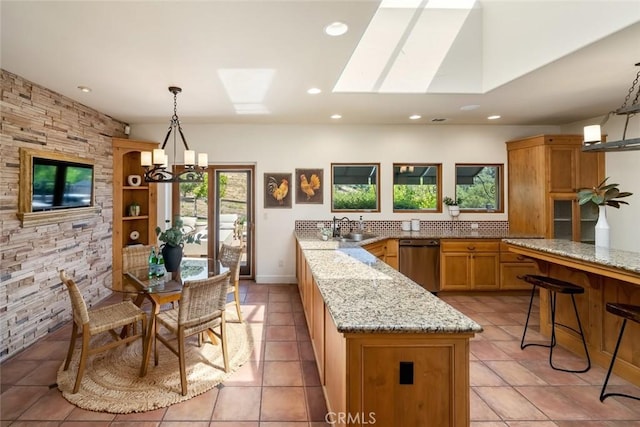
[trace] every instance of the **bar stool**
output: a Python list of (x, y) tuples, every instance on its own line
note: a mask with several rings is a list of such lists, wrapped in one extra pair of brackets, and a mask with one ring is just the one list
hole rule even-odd
[(619, 348), (625, 328), (628, 319), (640, 324), (640, 306), (626, 304), (612, 303), (606, 303), (606, 309), (607, 311), (624, 319), (620, 331), (618, 338), (608, 371), (601, 391), (600, 398), (601, 403), (606, 398), (610, 396), (618, 396), (625, 397), (637, 400), (640, 400), (640, 397), (637, 397), (620, 393), (605, 393), (606, 388), (614, 365)]
[[(587, 372), (590, 368), (591, 364), (586, 342), (579, 316), (574, 296), (577, 294), (583, 294), (585, 290), (581, 287), (565, 281), (549, 277), (536, 275), (526, 275), (517, 277), (533, 285), (526, 322), (521, 342), (521, 349), (531, 346), (539, 346), (549, 348), (549, 364), (553, 369), (566, 372), (579, 373)], [(578, 333), (581, 337), (587, 361), (587, 367), (581, 370), (573, 370), (556, 367), (553, 362), (553, 350), (556, 345), (556, 337), (555, 332), (556, 328), (556, 324), (564, 327)], [(525, 339), (531, 312), (536, 287), (545, 288), (550, 292), (550, 302), (552, 329), (551, 330), (551, 340), (549, 344), (529, 343), (525, 344)], [(556, 322), (556, 299), (558, 293), (570, 295), (579, 329), (577, 330), (567, 325)]]

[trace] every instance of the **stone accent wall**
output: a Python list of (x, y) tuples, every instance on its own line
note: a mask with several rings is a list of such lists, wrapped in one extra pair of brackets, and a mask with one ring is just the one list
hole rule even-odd
[[(5, 359), (35, 342), (71, 318), (71, 306), (66, 288), (59, 279), (59, 270), (64, 269), (79, 285), (89, 307), (110, 294), (107, 286), (111, 286), (112, 222), (113, 197), (112, 190), (112, 136), (125, 137), (124, 128), (126, 124), (2, 69), (1, 71), (0, 203), (0, 332), (1, 336), (0, 361)], [(19, 151), (21, 147), (49, 150), (94, 160), (94, 184), (95, 206), (101, 210), (97, 216), (75, 221), (65, 220), (63, 214), (56, 223), (23, 228), (17, 217), (19, 178)]]

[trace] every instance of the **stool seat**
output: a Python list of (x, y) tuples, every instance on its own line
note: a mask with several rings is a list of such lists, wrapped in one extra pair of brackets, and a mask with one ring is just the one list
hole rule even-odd
[(606, 303), (606, 310), (611, 313), (626, 319), (631, 320), (635, 322), (640, 323), (640, 306), (632, 305), (628, 304), (614, 303)]
[[(530, 298), (529, 307), (520, 346), (523, 349), (529, 346), (539, 346), (549, 348), (549, 363), (552, 368), (559, 371), (578, 373), (587, 372), (591, 366), (590, 358), (575, 299), (575, 295), (580, 294), (584, 294), (584, 288), (571, 283), (556, 278), (538, 275), (524, 275), (517, 278), (533, 285)], [(581, 338), (586, 358), (586, 367), (578, 370), (561, 368), (555, 365), (553, 359), (553, 352), (556, 345), (556, 326), (561, 326), (577, 333)], [(551, 339), (549, 344), (531, 343), (525, 343), (525, 339), (528, 328), (536, 287), (547, 289), (550, 293), (549, 303), (551, 316)], [(558, 294), (568, 295), (571, 299), (578, 327), (578, 329), (556, 321), (556, 302)]]
[(580, 294), (584, 293), (584, 289), (581, 287), (565, 281), (550, 277), (537, 275), (526, 275), (521, 278), (527, 282), (536, 286), (547, 289), (553, 292), (565, 294)]
[(640, 306), (620, 303), (606, 303), (606, 311), (623, 318), (623, 320), (615, 347), (600, 395), (600, 401), (603, 402), (608, 397), (613, 396), (617, 396), (640, 400), (640, 397), (622, 393), (607, 393), (606, 390), (610, 376), (612, 372), (618, 352), (623, 336), (627, 321), (629, 320), (640, 323)]

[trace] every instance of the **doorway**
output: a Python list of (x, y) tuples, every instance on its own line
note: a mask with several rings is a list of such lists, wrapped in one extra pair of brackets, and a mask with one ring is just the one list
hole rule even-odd
[(243, 245), (245, 249), (242, 256), (240, 274), (244, 278), (253, 280), (255, 263), (254, 220), (255, 213), (254, 192), (254, 165), (209, 165), (203, 183), (179, 183), (173, 186), (173, 215), (180, 215), (184, 222), (184, 230), (200, 239), (200, 244), (192, 243), (185, 245), (184, 250), (185, 257), (217, 258), (222, 244), (235, 245)]

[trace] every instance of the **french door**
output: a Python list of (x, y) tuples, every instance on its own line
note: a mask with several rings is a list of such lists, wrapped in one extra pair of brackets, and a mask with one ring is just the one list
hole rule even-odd
[(173, 216), (180, 215), (184, 222), (184, 230), (200, 239), (200, 244), (186, 244), (184, 250), (185, 257), (196, 257), (217, 258), (222, 244), (235, 245), (243, 245), (245, 249), (242, 257), (240, 273), (244, 278), (253, 278), (254, 274), (254, 205), (254, 165), (209, 165), (203, 183), (178, 183), (173, 186), (172, 205)]

